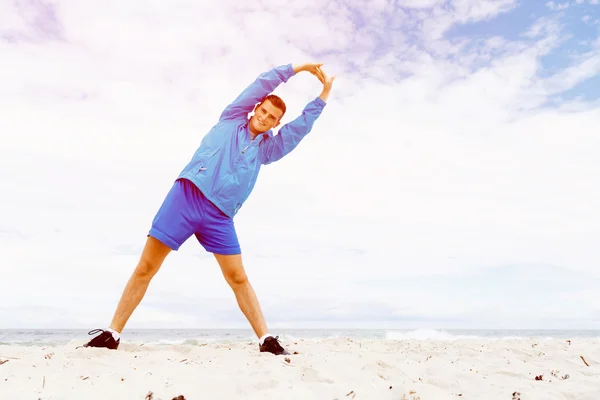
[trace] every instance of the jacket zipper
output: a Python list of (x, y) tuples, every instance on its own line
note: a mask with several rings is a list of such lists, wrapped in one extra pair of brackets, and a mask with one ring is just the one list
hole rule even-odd
[(257, 138), (255, 138), (255, 139), (251, 141), (251, 143), (246, 146), (242, 151), (242, 154), (244, 154), (246, 150), (256, 142), (257, 142)]
[[(223, 179), (223, 183), (214, 191), (214, 196), (218, 195), (223, 188), (227, 182), (227, 180), (229, 177), (229, 175)], [(246, 150), (254, 143), (254, 139), (253, 141), (244, 148), (243, 147), (242, 154), (245, 154)], [(237, 212), (239, 209), (241, 205), (241, 204), (237, 203), (235, 207), (235, 211), (233, 212)], [(205, 168), (201, 168), (201, 170), (205, 170)]]

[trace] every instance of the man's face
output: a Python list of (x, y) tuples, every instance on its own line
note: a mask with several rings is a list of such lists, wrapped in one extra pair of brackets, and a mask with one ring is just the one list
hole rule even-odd
[(266, 132), (279, 125), (280, 119), (283, 115), (283, 111), (272, 104), (269, 99), (256, 106), (254, 114), (250, 120), (250, 128), (253, 133), (258, 134)]

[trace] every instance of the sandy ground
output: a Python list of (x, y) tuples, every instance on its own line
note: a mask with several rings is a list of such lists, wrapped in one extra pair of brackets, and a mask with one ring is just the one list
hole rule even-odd
[(462, 340), (446, 341), (329, 339), (317, 341), (305, 340), (282, 344), (295, 354), (286, 357), (258, 352), (256, 343), (245, 342), (229, 344), (183, 345), (149, 345), (123, 342), (117, 351), (76, 347), (84, 342), (73, 342), (68, 345), (55, 347), (0, 346), (0, 400), (99, 399), (181, 400), (210, 399), (350, 399), (441, 400), (448, 399), (507, 400), (600, 399), (600, 340), (496, 340)]

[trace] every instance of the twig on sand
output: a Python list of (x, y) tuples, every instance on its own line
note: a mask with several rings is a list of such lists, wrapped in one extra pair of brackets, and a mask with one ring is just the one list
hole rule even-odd
[(580, 356), (580, 357), (585, 364), (585, 365), (589, 367), (590, 366), (586, 360), (585, 360), (583, 356)]
[(44, 375), (43, 377), (43, 379), (42, 390), (45, 386), (45, 380), (46, 380)]
[(10, 360), (6, 359), (8, 360), (0, 360), (0, 365), (1, 365), (8, 362)]
[[(154, 396), (153, 392), (149, 391), (145, 398), (145, 400), (154, 400)], [(179, 395), (177, 396), (172, 398), (172, 400), (186, 400), (184, 396), (183, 395)]]

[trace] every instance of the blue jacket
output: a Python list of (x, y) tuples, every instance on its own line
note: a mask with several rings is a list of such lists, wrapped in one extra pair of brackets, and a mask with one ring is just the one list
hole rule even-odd
[(318, 97), (307, 104), (299, 117), (281, 127), (277, 135), (273, 136), (271, 129), (251, 140), (248, 115), (260, 101), (282, 83), (288, 81), (295, 73), (290, 63), (272, 69), (259, 75), (222, 113), (217, 124), (206, 134), (189, 162), (176, 179), (185, 178), (194, 183), (210, 201), (231, 218), (237, 213), (254, 188), (261, 166), (277, 161), (292, 151), (311, 130), (314, 123), (321, 113), (326, 103)]

